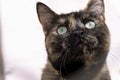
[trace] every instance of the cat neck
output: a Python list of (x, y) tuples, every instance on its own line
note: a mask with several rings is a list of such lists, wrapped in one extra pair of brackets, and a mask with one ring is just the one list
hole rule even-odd
[(85, 80), (103, 80), (105, 79), (100, 79), (105, 75), (109, 76), (107, 68), (106, 63), (102, 62), (100, 63), (99, 63), (92, 65), (88, 68), (82, 69), (84, 70), (79, 70), (76, 72), (64, 78), (67, 78), (69, 80), (80, 80), (78, 79)]
[(69, 76), (61, 76), (61, 74), (59, 73), (60, 72), (54, 69), (49, 61), (48, 62), (44, 70), (43, 69), (42, 79), (40, 80), (78, 80), (76, 79), (80, 80), (78, 79), (85, 80), (101, 80), (101, 77), (106, 76), (104, 77), (109, 76), (107, 68), (105, 63), (103, 62), (105, 62), (105, 58), (104, 57), (101, 61), (94, 64), (87, 68), (81, 70), (81, 69), (73, 73), (68, 75)]

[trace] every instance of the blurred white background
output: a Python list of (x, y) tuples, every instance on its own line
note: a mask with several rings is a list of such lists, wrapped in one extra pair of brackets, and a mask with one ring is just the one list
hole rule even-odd
[[(1, 0), (1, 4), (2, 3), (0, 6), (1, 10), (2, 30), (2, 45), (4, 61), (6, 77), (6, 80), (40, 80), (41, 71), (45, 65), (46, 61), (46, 57), (47, 57), (44, 44), (44, 35), (36, 13), (36, 2), (41, 1), (39, 2), (43, 2), (51, 8), (57, 13), (67, 13), (73, 11), (79, 11), (79, 10), (84, 8), (88, 1), (89, 0), (71, 0), (67, 1), (63, 0)], [(111, 47), (109, 55), (107, 60), (109, 69), (111, 74), (112, 80), (120, 80), (120, 58), (119, 60), (120, 54), (120, 40), (119, 33), (120, 28), (119, 24), (120, 18), (120, 0), (116, 0), (112, 1), (108, 0), (104, 0), (105, 2), (105, 8), (106, 22), (110, 30), (111, 34)]]

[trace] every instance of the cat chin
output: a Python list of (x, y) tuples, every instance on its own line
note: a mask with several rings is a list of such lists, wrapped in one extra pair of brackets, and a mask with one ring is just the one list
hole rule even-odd
[(85, 65), (81, 62), (75, 62), (68, 64), (64, 64), (64, 63), (60, 65), (57, 67), (56, 68), (55, 63), (53, 64), (52, 65), (57, 72), (63, 76), (68, 76), (69, 74), (74, 72), (75, 71), (76, 71), (81, 68), (81, 70), (84, 66)]
[[(102, 68), (102, 65), (104, 65), (105, 59), (107, 55), (103, 55), (100, 59), (99, 57), (99, 60), (95, 61), (90, 61), (90, 59), (86, 60), (85, 61), (85, 56), (81, 56), (83, 57), (80, 59), (72, 60), (72, 57), (71, 60), (67, 61), (68, 60), (65, 61), (61, 59), (59, 60), (61, 61), (60, 64), (58, 60), (58, 63), (56, 59), (56, 62), (52, 63), (50, 60), (50, 64), (51, 63), (53, 68), (60, 74), (61, 74), (62, 78), (63, 77), (69, 76), (70, 78), (69, 74), (71, 74), (71, 75), (75, 73), (77, 72), (75, 71), (80, 72), (81, 72), (81, 73), (85, 71), (89, 71), (89, 69), (92, 73), (91, 69), (93, 69), (93, 70), (98, 68), (98, 66)], [(85, 74), (87, 74), (86, 72)]]

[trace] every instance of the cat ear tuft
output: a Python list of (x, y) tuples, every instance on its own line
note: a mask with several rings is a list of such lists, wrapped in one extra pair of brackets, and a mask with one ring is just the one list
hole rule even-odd
[(38, 2), (36, 6), (37, 6), (37, 12), (39, 20), (43, 27), (44, 33), (46, 34), (52, 27), (52, 23), (53, 19), (58, 15), (52, 11), (49, 7), (44, 4), (40, 2)]
[(86, 10), (96, 15), (99, 19), (104, 20), (104, 1), (102, 0), (90, 0), (90, 2), (89, 2), (87, 7)]

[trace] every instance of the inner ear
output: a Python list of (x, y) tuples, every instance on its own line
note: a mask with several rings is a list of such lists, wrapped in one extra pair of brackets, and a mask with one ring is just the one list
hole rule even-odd
[(98, 17), (96, 18), (102, 19), (100, 20), (104, 20), (104, 9), (105, 11), (104, 6), (104, 1), (102, 0), (90, 0), (90, 1), (87, 6), (85, 10), (92, 13)]
[(49, 33), (49, 31), (52, 27), (52, 23), (53, 21), (57, 16), (58, 15), (49, 8), (49, 7), (44, 4), (40, 2), (38, 2), (37, 5), (37, 12), (39, 20), (43, 27), (43, 28), (45, 35), (48, 31)]

